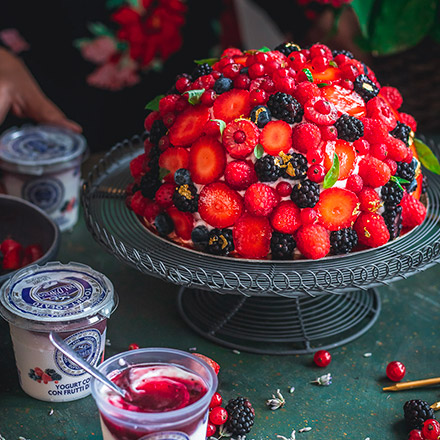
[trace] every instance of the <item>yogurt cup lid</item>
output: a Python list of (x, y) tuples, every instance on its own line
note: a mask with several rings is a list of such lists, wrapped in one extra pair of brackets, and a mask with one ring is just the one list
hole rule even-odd
[(113, 285), (107, 277), (85, 265), (78, 263), (70, 263), (65, 265), (59, 262), (50, 262), (43, 266), (33, 265), (20, 271), (0, 288), (0, 304), (8, 313), (2, 313), (9, 322), (22, 319), (50, 323), (57, 323), (77, 320), (99, 314), (107, 317), (111, 314), (114, 304), (114, 292)]
[(45, 166), (56, 165), (60, 163), (68, 162), (78, 157), (84, 153), (86, 149), (86, 141), (83, 136), (65, 128), (49, 125), (27, 125), (19, 128), (15, 127), (4, 132), (0, 139), (0, 159), (5, 162), (19, 166)]

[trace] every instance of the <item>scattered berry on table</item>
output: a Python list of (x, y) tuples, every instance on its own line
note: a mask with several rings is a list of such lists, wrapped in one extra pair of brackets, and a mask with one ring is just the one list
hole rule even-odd
[(313, 359), (315, 364), (320, 367), (324, 367), (328, 366), (331, 362), (332, 358), (330, 353), (328, 351), (324, 350), (318, 350), (314, 355)]
[(219, 426), (224, 424), (228, 419), (228, 413), (226, 409), (220, 406), (217, 406), (212, 409), (209, 414), (209, 421), (214, 425)]
[(408, 440), (426, 440), (422, 433), (422, 431), (418, 429), (414, 429), (410, 431), (409, 435)]
[(422, 434), (425, 440), (437, 440), (440, 436), (440, 424), (437, 420), (433, 419), (429, 419), (424, 422), (422, 430)]
[(228, 414), (228, 420), (225, 426), (227, 430), (233, 435), (238, 435), (242, 436), (248, 434), (253, 426), (255, 416), (255, 412), (249, 400), (243, 397), (238, 397), (229, 401), (225, 408)]
[(406, 369), (403, 363), (399, 361), (392, 361), (387, 365), (386, 372), (387, 377), (391, 380), (397, 382), (401, 380), (402, 380), (405, 375), (406, 371)]
[(135, 350), (140, 348), (138, 344), (134, 343), (131, 343), (128, 348), (130, 350)]
[(215, 392), (212, 397), (210, 403), (209, 408), (211, 409), (215, 407), (217, 407), (221, 405), (223, 400), (221, 395), (217, 392)]
[(406, 401), (403, 407), (404, 413), (404, 418), (407, 424), (410, 429), (422, 429), (423, 425), (426, 420), (435, 418), (433, 410), (427, 402), (419, 399)]
[(217, 429), (217, 427), (213, 424), (208, 422), (207, 424), (207, 428), (206, 437), (208, 438), (214, 435)]

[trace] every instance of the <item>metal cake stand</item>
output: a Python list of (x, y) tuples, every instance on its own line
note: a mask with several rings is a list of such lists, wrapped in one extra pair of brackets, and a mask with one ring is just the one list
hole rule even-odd
[[(201, 335), (227, 347), (260, 354), (289, 354), (308, 353), (321, 349), (329, 349), (352, 341), (367, 331), (377, 319), (381, 308), (380, 298), (376, 287), (406, 278), (435, 265), (440, 259), (440, 227), (438, 223), (440, 208), (440, 177), (427, 172), (430, 185), (428, 192), (429, 204), (427, 217), (423, 224), (407, 234), (380, 248), (357, 252), (345, 256), (329, 257), (316, 261), (306, 260), (283, 261), (251, 260), (213, 256), (179, 246), (150, 232), (125, 205), (125, 188), (132, 181), (129, 170), (129, 161), (144, 150), (142, 137), (135, 136), (114, 146), (90, 172), (84, 182), (81, 195), (87, 227), (97, 242), (115, 257), (145, 273), (179, 285), (178, 306), (181, 315), (187, 324)], [(435, 153), (439, 148), (432, 142), (425, 139)]]

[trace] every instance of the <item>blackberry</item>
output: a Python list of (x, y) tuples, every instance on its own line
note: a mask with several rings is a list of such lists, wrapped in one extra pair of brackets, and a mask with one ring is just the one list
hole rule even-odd
[(337, 130), (338, 138), (351, 142), (353, 142), (360, 138), (364, 135), (364, 125), (360, 120), (353, 116), (346, 114), (342, 114), (334, 124)]
[(410, 182), (415, 178), (415, 169), (412, 164), (412, 163), (401, 162), (397, 162), (397, 170), (395, 174), (397, 176)]
[(181, 169), (176, 170), (174, 174), (174, 180), (177, 185), (180, 185), (187, 184), (191, 183), (190, 171), (189, 170), (184, 168), (179, 168)]
[(297, 45), (291, 42), (285, 42), (281, 44), (280, 44), (273, 49), (274, 50), (276, 50), (282, 53), (287, 57), (293, 52), (295, 51), (299, 51), (300, 49), (301, 48)]
[(400, 235), (402, 228), (402, 207), (399, 205), (390, 205), (386, 206), (385, 205), (385, 209), (382, 215), (388, 230), (390, 234), (390, 241), (396, 239)]
[(332, 53), (333, 57), (337, 57), (336, 56), (341, 54), (344, 55), (349, 58), (352, 59), (354, 58), (354, 56), (350, 51), (346, 50), (333, 50)]
[(401, 140), (408, 146), (409, 146), (409, 141), (411, 130), (411, 128), (407, 125), (399, 121), (397, 121), (397, 125), (394, 129), (390, 131), (390, 134), (394, 137)]
[(154, 221), (154, 224), (158, 233), (163, 236), (165, 236), (171, 233), (174, 229), (174, 223), (170, 216), (167, 213), (163, 212), (157, 215)]
[(198, 202), (199, 196), (197, 192), (197, 189), (194, 184), (190, 183), (177, 186), (173, 194), (172, 198), (173, 202), (177, 209), (183, 212), (196, 212), (198, 209)]
[(271, 119), (271, 113), (267, 106), (262, 105), (258, 105), (252, 109), (250, 115), (250, 120), (254, 123), (260, 128), (263, 128)]
[(149, 160), (148, 165), (150, 169), (157, 168), (159, 168), (159, 159), (161, 152), (158, 146), (153, 146), (150, 151), (148, 156), (149, 158)]
[(251, 404), (248, 399), (242, 397), (238, 397), (229, 401), (225, 408), (228, 414), (228, 419), (225, 426), (226, 430), (233, 435), (244, 435), (250, 432), (254, 422), (255, 414), (254, 410)]
[(222, 229), (214, 228), (209, 233), (208, 242), (206, 250), (209, 253), (215, 255), (220, 255), (224, 256), (227, 255), (235, 249), (233, 241), (232, 230), (227, 228)]
[(296, 243), (292, 235), (274, 231), (272, 235), (270, 244), (272, 259), (278, 260), (293, 259), (293, 252), (296, 247)]
[(354, 89), (363, 99), (366, 102), (378, 95), (379, 89), (371, 79), (364, 74), (357, 76), (354, 82)]
[(193, 230), (191, 234), (191, 238), (196, 249), (201, 250), (205, 250), (208, 244), (209, 236), (209, 232), (206, 226), (198, 226), (193, 229)]
[(256, 161), (254, 167), (256, 173), (260, 181), (265, 182), (271, 181), (275, 181), (281, 176), (283, 171), (280, 167), (279, 160), (275, 162), (275, 157), (270, 155), (265, 155)]
[(426, 420), (435, 418), (433, 409), (429, 405), (426, 401), (417, 399), (413, 400), (410, 400), (405, 403), (403, 408), (404, 412), (404, 417), (410, 429), (421, 429), (423, 425)]
[(206, 75), (210, 74), (212, 72), (212, 68), (208, 63), (205, 63), (198, 65), (193, 71), (191, 75), (192, 80), (195, 80), (200, 77)]
[(149, 199), (153, 199), (155, 195), (156, 191), (157, 191), (161, 184), (159, 180), (158, 172), (151, 171), (142, 176), (140, 183), (140, 190), (143, 196)]
[(167, 133), (168, 129), (165, 125), (161, 119), (158, 119), (153, 122), (150, 132), (150, 141), (152, 144), (157, 146), (161, 137), (165, 135)]
[(274, 117), (278, 119), (282, 120), (288, 123), (300, 122), (304, 113), (303, 109), (300, 103), (294, 98), (290, 95), (282, 92), (278, 92), (271, 95), (268, 100), (267, 105), (271, 112)]
[(332, 231), (330, 235), (330, 242), (332, 253), (336, 255), (349, 253), (352, 249), (356, 247), (358, 243), (358, 238), (357, 234), (354, 229), (350, 228), (346, 228), (336, 231)]
[[(308, 164), (307, 160), (305, 156), (299, 153), (293, 153), (289, 155), (281, 153), (280, 152), (280, 156), (282, 161), (279, 166), (282, 170), (282, 177), (289, 179), (295, 179), (293, 180), (301, 179), (305, 177), (308, 169)], [(275, 158), (275, 162), (280, 159)]]
[(403, 197), (404, 191), (395, 183), (390, 181), (381, 188), (381, 197), (386, 207), (387, 206), (391, 205), (393, 206), (398, 205), (401, 201)]
[(215, 93), (220, 94), (224, 93), (232, 89), (233, 85), (233, 81), (229, 78), (223, 77), (221, 77), (216, 80), (214, 84), (213, 89)]
[(291, 199), (298, 207), (303, 208), (310, 207), (314, 207), (318, 201), (320, 192), (318, 184), (307, 179), (304, 179), (298, 183), (293, 186), (291, 194)]

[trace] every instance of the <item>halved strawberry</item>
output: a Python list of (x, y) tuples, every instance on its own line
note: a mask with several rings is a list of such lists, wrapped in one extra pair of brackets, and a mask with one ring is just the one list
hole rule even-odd
[(334, 153), (336, 153), (338, 157), (339, 161), (339, 176), (338, 180), (343, 180), (349, 177), (352, 173), (355, 167), (356, 155), (355, 149), (351, 143), (340, 139), (336, 141), (329, 141), (325, 144), (324, 151), (324, 167), (327, 173), (332, 166), (334, 158)]
[(187, 149), (181, 147), (169, 148), (162, 153), (159, 158), (159, 166), (171, 172), (165, 176), (163, 180), (171, 182), (174, 180), (174, 175), (175, 171), (181, 168), (188, 168), (189, 160), (189, 154)]
[(365, 103), (361, 96), (354, 92), (338, 85), (330, 85), (332, 86), (324, 87), (321, 91), (322, 95), (329, 101), (334, 104), (338, 111), (339, 115), (346, 113), (352, 116), (359, 118), (365, 116), (366, 112), (366, 108)]
[(292, 145), (292, 130), (289, 124), (282, 120), (268, 122), (264, 127), (260, 135), (260, 142), (264, 149), (266, 153), (274, 156), (278, 156), (280, 152), (287, 153)]
[(249, 91), (240, 89), (233, 89), (226, 92), (217, 97), (213, 104), (214, 118), (222, 120), (227, 123), (238, 118), (245, 118), (249, 117), (250, 111), (250, 106)]
[(196, 183), (201, 184), (209, 184), (219, 179), (223, 175), (226, 164), (226, 152), (222, 145), (216, 138), (208, 136), (204, 136), (195, 141), (191, 148), (189, 155), (189, 164), (188, 168), (190, 172), (192, 180)]
[(230, 188), (223, 182), (214, 182), (204, 187), (201, 192), (199, 198), (199, 204), (198, 204), (200, 216), (213, 227), (224, 228), (231, 226), (236, 222), (241, 215), (243, 210), (243, 201), (241, 196), (235, 191)]
[(325, 83), (333, 81), (340, 79), (340, 70), (336, 68), (331, 66), (327, 68), (323, 71), (319, 72), (317, 70), (316, 71), (310, 62), (306, 64), (306, 67), (309, 68), (312, 74), (314, 81), (314, 82), (319, 83), (323, 82)]
[(155, 200), (158, 205), (163, 208), (167, 208), (173, 204), (172, 198), (174, 191), (177, 185), (171, 182), (167, 182), (167, 183), (162, 184), (156, 192), (155, 196)]
[(205, 355), (198, 353), (192, 353), (193, 355), (198, 357), (203, 360), (214, 369), (214, 370), (217, 375), (220, 369), (220, 365), (216, 362), (210, 358)]
[(319, 201), (314, 208), (317, 211), (319, 222), (330, 231), (334, 231), (345, 228), (351, 227), (359, 213), (359, 200), (355, 193), (345, 189), (339, 188), (330, 188), (321, 192)]
[(172, 206), (167, 209), (168, 216), (169, 215), (173, 221), (176, 234), (180, 237), (185, 240), (191, 240), (191, 233), (193, 229), (194, 223), (194, 218), (192, 213), (179, 211), (175, 206)]
[(188, 146), (194, 142), (201, 134), (204, 126), (209, 119), (209, 109), (205, 106), (198, 105), (200, 106), (193, 106), (187, 109), (177, 117), (174, 123), (169, 130), (169, 137), (171, 144), (177, 147), (183, 147)]
[(272, 234), (272, 229), (268, 220), (266, 217), (259, 217), (246, 214), (236, 221), (233, 231), (233, 238), (236, 251), (244, 258), (263, 258), (269, 253), (270, 247), (270, 242)]
[(252, 122), (246, 119), (238, 119), (228, 123), (223, 132), (222, 141), (223, 144), (231, 156), (236, 159), (243, 159), (249, 155), (253, 151), (259, 140), (260, 132), (257, 126)]

